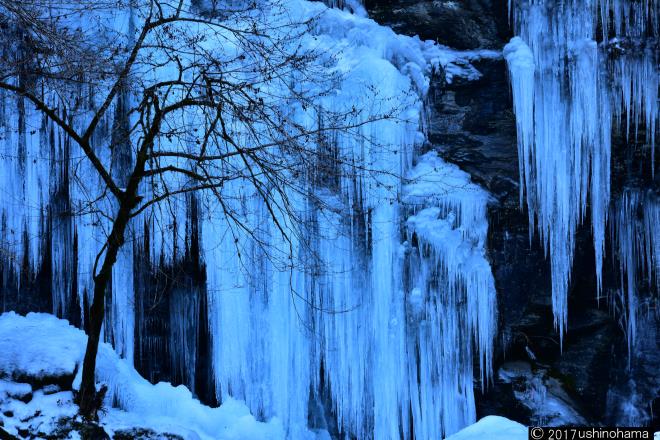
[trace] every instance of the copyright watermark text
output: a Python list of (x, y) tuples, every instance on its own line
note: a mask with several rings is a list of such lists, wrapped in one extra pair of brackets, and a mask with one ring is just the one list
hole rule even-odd
[(653, 430), (646, 428), (610, 427), (562, 427), (558, 428), (546, 427), (530, 427), (528, 430), (528, 440), (578, 440), (587, 439), (591, 440), (610, 439), (653, 439)]

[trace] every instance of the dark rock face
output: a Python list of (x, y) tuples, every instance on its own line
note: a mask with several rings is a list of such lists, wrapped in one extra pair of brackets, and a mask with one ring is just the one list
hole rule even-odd
[(370, 16), (380, 23), (390, 26), (398, 33), (413, 35), (418, 35), (425, 40), (434, 40), (442, 44), (459, 49), (496, 48), (501, 46), (500, 42), (507, 37), (509, 31), (507, 23), (507, 0), (451, 0), (447, 1), (429, 0), (364, 0), (365, 5), (369, 11)]

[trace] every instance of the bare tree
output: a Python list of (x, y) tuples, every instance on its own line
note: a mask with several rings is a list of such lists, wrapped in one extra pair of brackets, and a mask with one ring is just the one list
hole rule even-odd
[[(0, 88), (15, 94), (41, 112), (80, 148), (90, 168), (100, 177), (104, 187), (87, 205), (110, 220), (111, 227), (96, 258), (93, 275), (93, 294), (89, 315), (89, 335), (78, 399), (82, 416), (94, 418), (99, 403), (95, 386), (96, 358), (104, 315), (104, 300), (112, 275), (112, 270), (132, 219), (168, 203), (174, 197), (186, 194), (212, 195), (235, 226), (251, 232), (226, 200), (224, 186), (231, 181), (247, 182), (262, 199), (275, 224), (284, 237), (295, 232), (278, 221), (284, 213), (296, 222), (300, 221), (287, 199), (293, 191), (310, 195), (307, 183), (332, 186), (334, 167), (359, 166), (337, 152), (333, 140), (338, 132), (360, 138), (363, 125), (397, 116), (386, 105), (381, 113), (355, 108), (332, 111), (323, 108), (323, 100), (341, 79), (331, 72), (332, 56), (302, 45), (302, 34), (315, 25), (315, 18), (294, 18), (274, 0), (192, 1), (192, 5), (182, 0), (110, 0), (102, 1), (0, 0), (0, 24), (22, 49), (3, 53), (0, 60)], [(115, 123), (108, 144), (99, 146), (99, 131), (112, 107), (125, 117)], [(313, 123), (301, 122), (299, 114), (314, 115)], [(129, 24), (119, 31), (115, 26), (122, 16)]]

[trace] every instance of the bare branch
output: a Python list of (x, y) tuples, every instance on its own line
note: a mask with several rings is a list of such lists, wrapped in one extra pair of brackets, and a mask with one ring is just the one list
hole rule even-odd
[(147, 170), (142, 173), (142, 177), (149, 177), (169, 172), (181, 173), (191, 178), (196, 180), (203, 181), (207, 180), (206, 177), (187, 169), (176, 167), (172, 165), (169, 165), (161, 168), (151, 169)]
[(117, 198), (121, 198), (123, 193), (117, 186), (110, 175), (85, 139), (79, 136), (75, 129), (68, 124), (61, 118), (58, 115), (56, 111), (47, 105), (40, 99), (23, 88), (2, 82), (0, 88), (6, 89), (11, 91), (30, 100), (38, 110), (42, 112), (60, 127), (72, 139), (77, 142), (110, 190)]

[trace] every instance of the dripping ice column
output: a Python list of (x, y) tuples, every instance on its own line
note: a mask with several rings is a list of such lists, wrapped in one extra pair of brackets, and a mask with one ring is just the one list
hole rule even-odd
[[(486, 216), (487, 192), (470, 182), (470, 176), (453, 165), (446, 163), (434, 153), (428, 153), (418, 159), (418, 164), (408, 174), (409, 184), (403, 188), (403, 199), (413, 214), (406, 221), (408, 243), (415, 243), (407, 262), (409, 296), (408, 303), (409, 322), (418, 324), (408, 326), (414, 342), (410, 349), (417, 347), (419, 355), (408, 354), (413, 367), (410, 382), (415, 433), (422, 438), (438, 438), (456, 431), (475, 420), (476, 415), (473, 393), (472, 363), (474, 346), (479, 357), (482, 385), (489, 380), (492, 362), (492, 346), (496, 325), (496, 293), (491, 269), (485, 255), (485, 246), (488, 226)], [(439, 423), (435, 421), (430, 415), (439, 415)]]

